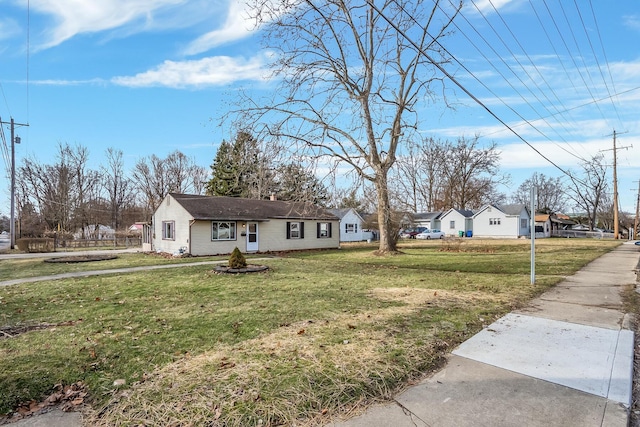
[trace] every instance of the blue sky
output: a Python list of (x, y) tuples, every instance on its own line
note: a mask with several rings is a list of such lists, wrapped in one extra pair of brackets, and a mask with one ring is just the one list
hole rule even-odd
[[(0, 118), (30, 125), (17, 129), (23, 143), (16, 148), (17, 164), (27, 155), (50, 161), (59, 142), (88, 146), (95, 167), (109, 146), (123, 150), (127, 168), (131, 168), (139, 158), (153, 154), (163, 157), (177, 149), (208, 168), (222, 139), (231, 139), (231, 130), (219, 126), (216, 118), (225, 112), (240, 87), (268, 91), (276, 85), (266, 79), (269, 54), (260, 49), (260, 32), (244, 19), (248, 12), (239, 0), (0, 0)], [(618, 151), (620, 209), (634, 213), (640, 168), (640, 22), (640, 4), (635, 0), (575, 0), (476, 0), (466, 2), (455, 33), (444, 45), (457, 60), (446, 66), (459, 82), (523, 138), (561, 168), (576, 170), (580, 160), (612, 148), (612, 132), (619, 132), (618, 147), (634, 147)], [(502, 153), (502, 170), (512, 175), (513, 186), (500, 189), (508, 195), (535, 171), (554, 177), (563, 174), (450, 82), (445, 93), (456, 110), (447, 109), (443, 104), (430, 105), (420, 133), (438, 138), (480, 135), (484, 140), (497, 142)], [(0, 214), (9, 213), (8, 181), (0, 189)]]

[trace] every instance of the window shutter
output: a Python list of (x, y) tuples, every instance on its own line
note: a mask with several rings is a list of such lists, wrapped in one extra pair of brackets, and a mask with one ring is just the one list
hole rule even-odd
[(330, 221), (328, 224), (328, 237), (331, 238), (332, 236), (332, 224)]
[(289, 222), (287, 222), (286, 225), (286, 239), (290, 239), (290, 227), (291, 223)]
[(321, 224), (319, 221), (317, 224), (317, 238), (320, 238), (321, 236)]
[(304, 222), (300, 222), (300, 238), (303, 239), (304, 237)]

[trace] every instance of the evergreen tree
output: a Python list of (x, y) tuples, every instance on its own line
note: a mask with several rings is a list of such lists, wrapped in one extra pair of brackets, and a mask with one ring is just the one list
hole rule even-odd
[(224, 196), (238, 197), (242, 195), (240, 184), (240, 179), (236, 164), (233, 160), (233, 148), (229, 142), (223, 140), (219, 147), (212, 165), (211, 164), (212, 177), (207, 183), (205, 187), (205, 191), (207, 195)]
[(212, 165), (212, 177), (206, 185), (206, 194), (211, 195), (262, 199), (267, 197), (273, 189), (273, 175), (267, 166), (271, 163), (267, 160), (267, 155), (261, 150), (257, 140), (248, 131), (239, 131), (233, 143), (222, 141)]

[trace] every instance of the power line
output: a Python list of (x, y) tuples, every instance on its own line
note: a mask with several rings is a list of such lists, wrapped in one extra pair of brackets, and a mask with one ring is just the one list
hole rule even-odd
[[(539, 119), (545, 122), (549, 128), (554, 128), (545, 118), (554, 116), (561, 112), (556, 108), (556, 114), (554, 114), (545, 107), (549, 115), (543, 117), (530, 102), (526, 98), (510, 81), (482, 51), (466, 33), (454, 22), (452, 23), (487, 62), (537, 115)], [(543, 137), (556, 145), (564, 151), (582, 161), (585, 161), (577, 152), (564, 138), (560, 133), (556, 132), (559, 138), (572, 148), (575, 154), (562, 147), (543, 132), (531, 124), (532, 121), (528, 120), (505, 102), (502, 98), (476, 77), (474, 73), (470, 71), (455, 58), (451, 55), (455, 61), (461, 65), (473, 78), (515, 114), (522, 120), (529, 125)], [(519, 76), (504, 60), (501, 56), (485, 38), (475, 28), (464, 15), (461, 11), (460, 14), (463, 18), (476, 33), (494, 53), (506, 67), (534, 97), (538, 102), (544, 106), (544, 104)], [(482, 15), (494, 32), (501, 40), (503, 44), (507, 48), (521, 68), (529, 77), (530, 80), (535, 82), (535, 80), (522, 65), (517, 59), (515, 54), (509, 50), (505, 43), (484, 15)], [(441, 11), (449, 18), (446, 11), (438, 5)], [(472, 2), (481, 14), (482, 14), (479, 8)], [(414, 20), (415, 23), (420, 26), (420, 24)], [(547, 96), (547, 101), (551, 102)], [(564, 128), (564, 123), (560, 125)]]
[[(573, 177), (569, 172), (565, 170), (543, 154), (503, 120), (463, 85), (440, 64), (436, 61), (420, 46), (416, 42), (409, 38), (405, 32), (401, 29), (384, 14), (380, 10), (374, 3), (373, 0), (366, 0), (367, 4), (371, 7), (399, 34), (434, 66), (459, 88), (493, 117), (509, 130), (519, 139), (527, 145), (543, 158), (563, 173), (573, 180), (587, 185), (579, 179)], [(455, 58), (439, 41), (431, 36), (425, 29), (421, 27), (424, 31), (440, 49), (455, 60)], [(473, 75), (462, 63), (456, 60), (457, 63), (462, 67), (471, 75)], [(396, 2), (396, 4), (402, 11), (406, 13), (404, 7)]]

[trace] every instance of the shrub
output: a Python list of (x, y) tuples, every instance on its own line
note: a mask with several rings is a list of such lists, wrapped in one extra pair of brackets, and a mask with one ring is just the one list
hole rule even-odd
[(229, 267), (235, 269), (244, 268), (248, 265), (244, 256), (236, 246), (229, 259)]

